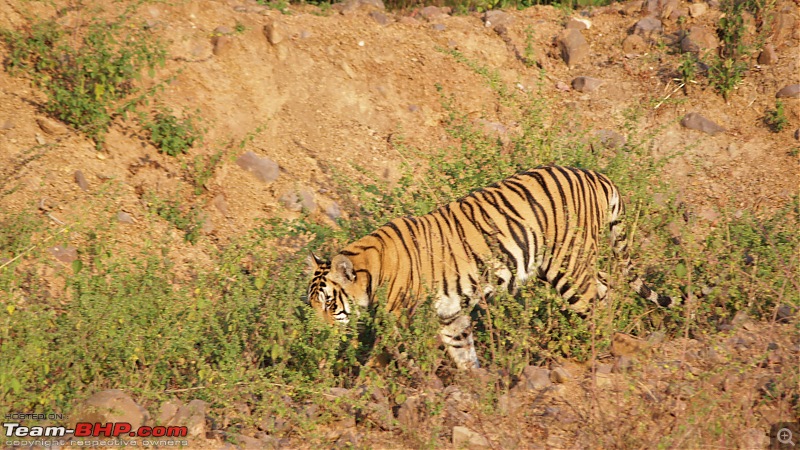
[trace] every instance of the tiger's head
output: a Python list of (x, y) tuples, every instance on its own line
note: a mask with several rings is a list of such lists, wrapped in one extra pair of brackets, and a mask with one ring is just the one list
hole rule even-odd
[(340, 254), (335, 256), (331, 261), (326, 261), (319, 258), (312, 253), (308, 259), (313, 275), (307, 291), (307, 298), (309, 303), (325, 321), (332, 325), (335, 321), (342, 324), (348, 323), (351, 313), (358, 313), (351, 308), (353, 300), (362, 305), (366, 299), (366, 294), (351, 261), (348, 257)]

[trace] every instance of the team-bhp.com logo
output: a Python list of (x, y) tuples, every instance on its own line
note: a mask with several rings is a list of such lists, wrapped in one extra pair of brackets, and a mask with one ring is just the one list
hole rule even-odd
[(77, 438), (93, 438), (104, 437), (109, 438), (132, 437), (153, 437), (157, 438), (166, 437), (172, 438), (177, 437), (186, 437), (188, 433), (188, 426), (142, 426), (134, 430), (131, 424), (126, 422), (108, 423), (102, 423), (78, 422), (74, 429), (61, 426), (22, 426), (18, 423), (3, 423), (6, 438), (62, 438), (69, 434)]

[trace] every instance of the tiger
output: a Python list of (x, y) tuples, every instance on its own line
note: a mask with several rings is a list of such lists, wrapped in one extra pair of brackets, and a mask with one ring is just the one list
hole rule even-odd
[(425, 215), (397, 218), (345, 247), (329, 261), (310, 253), (309, 262), (313, 275), (307, 290), (307, 301), (327, 323), (347, 323), (358, 310), (353, 306), (368, 307), (374, 303), (378, 289), (386, 289), (386, 309), (397, 314), (406, 310), (410, 315), (424, 299), (431, 297), (440, 323), (439, 335), (450, 357), (460, 370), (480, 367), (473, 338), (470, 311), (483, 298), (489, 299), (502, 289), (513, 294), (532, 276), (547, 282), (566, 300), (569, 308), (585, 317), (592, 301), (603, 302), (608, 296), (609, 286), (606, 274), (597, 269), (599, 229), (609, 227), (613, 257), (621, 261), (626, 281), (639, 296), (665, 308), (678, 305), (680, 300), (652, 291), (636, 273), (630, 257), (624, 217), (625, 210), (619, 189), (606, 175), (592, 170), (558, 166), (544, 166), (521, 172), (442, 206)]

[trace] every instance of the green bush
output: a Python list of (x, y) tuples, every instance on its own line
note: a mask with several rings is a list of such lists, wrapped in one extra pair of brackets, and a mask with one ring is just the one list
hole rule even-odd
[(94, 140), (98, 147), (102, 147), (105, 135), (114, 118), (131, 110), (149, 93), (137, 88), (134, 83), (145, 69), (152, 76), (156, 67), (164, 64), (166, 55), (164, 48), (149, 31), (131, 24), (128, 15), (124, 14), (111, 21), (95, 17), (84, 27), (67, 28), (55, 19), (31, 19), (26, 26), (18, 30), (0, 29), (0, 37), (9, 49), (5, 64), (11, 73), (27, 75), (48, 96), (42, 108), (48, 114), (72, 126)]
[(182, 119), (178, 119), (173, 113), (171, 109), (165, 107), (159, 109), (155, 114), (153, 120), (145, 120), (143, 126), (150, 134), (150, 139), (160, 152), (173, 156), (185, 153), (198, 141), (202, 140), (202, 132), (198, 127), (196, 123), (197, 119), (192, 116), (188, 116)]

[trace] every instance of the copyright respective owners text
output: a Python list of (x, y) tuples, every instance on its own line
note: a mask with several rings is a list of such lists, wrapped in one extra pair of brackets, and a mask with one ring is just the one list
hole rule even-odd
[(800, 450), (800, 442), (797, 441), (800, 439), (800, 422), (779, 422), (772, 425), (770, 429), (770, 449), (778, 449), (782, 450), (789, 449), (793, 449)]

